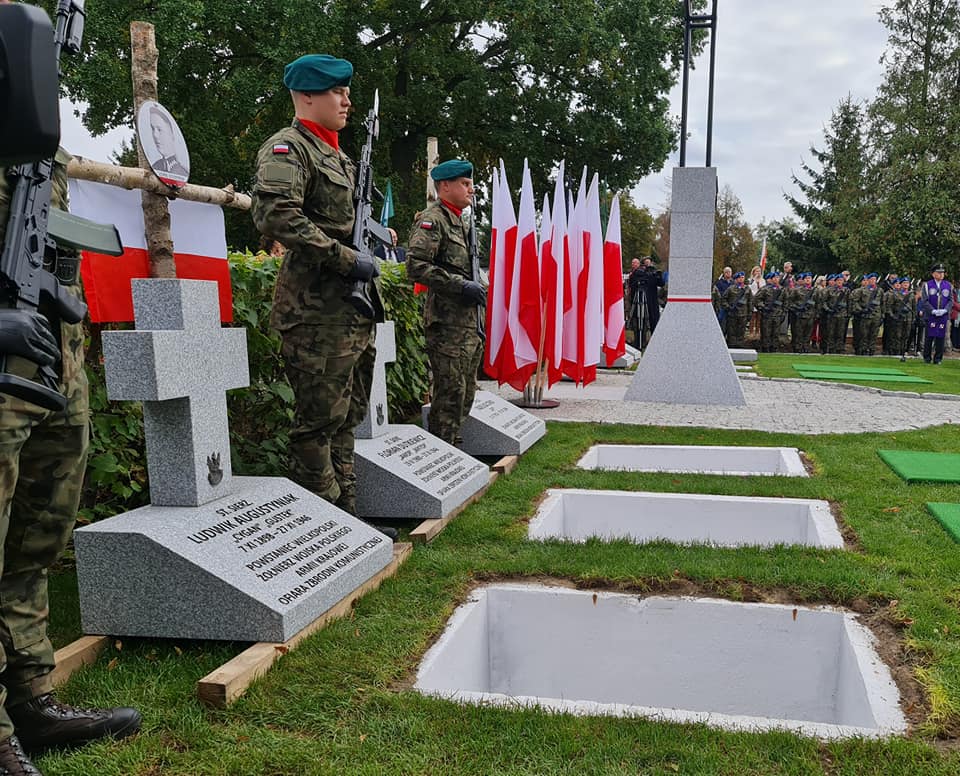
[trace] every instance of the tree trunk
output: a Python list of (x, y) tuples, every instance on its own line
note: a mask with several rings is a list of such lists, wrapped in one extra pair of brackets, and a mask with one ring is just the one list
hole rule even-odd
[[(141, 193), (145, 227), (145, 234), (150, 264), (150, 276), (156, 278), (175, 278), (176, 274), (167, 197), (144, 189)], [(130, 26), (131, 40), (131, 66), (134, 102), (134, 118), (135, 124), (141, 105), (147, 100), (157, 101), (157, 69), (158, 57), (153, 24), (133, 21)], [(138, 136), (137, 148), (139, 165), (146, 170), (150, 169)]]

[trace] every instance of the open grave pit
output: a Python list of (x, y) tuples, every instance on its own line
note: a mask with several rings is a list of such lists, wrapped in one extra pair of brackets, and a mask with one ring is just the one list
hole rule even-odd
[(630, 445), (598, 444), (590, 447), (577, 464), (581, 469), (656, 473), (712, 474), (734, 476), (774, 476), (809, 477), (798, 449), (785, 447), (759, 447), (676, 445)]

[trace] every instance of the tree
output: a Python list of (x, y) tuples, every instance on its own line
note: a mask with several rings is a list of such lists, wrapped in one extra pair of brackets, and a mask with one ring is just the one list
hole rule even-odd
[(629, 271), (630, 265), (633, 258), (641, 258), (651, 255), (654, 236), (654, 220), (649, 211), (646, 207), (639, 207), (625, 195), (621, 195), (620, 205), (621, 221), (621, 243), (624, 271)]
[[(663, 163), (675, 142), (676, 127), (668, 117), (668, 92), (676, 80), (682, 49), (682, 30), (675, 0), (592, 0), (515, 0), (448, 2), (441, 0), (330, 0), (320, 5), (313, 0), (151, 0), (100, 0), (89, 8), (83, 57), (69, 61), (65, 88), (72, 99), (87, 103), (83, 122), (95, 133), (132, 121), (128, 22), (141, 18), (155, 23), (159, 52), (159, 99), (176, 117), (192, 150), (192, 178), (199, 182), (249, 189), (257, 149), (272, 132), (290, 122), (291, 104), (281, 81), (283, 66), (300, 54), (326, 50), (353, 61), (356, 71), (351, 95), (359, 115), (370, 109), (375, 88), (380, 90), (382, 127), (373, 157), (380, 184), (389, 176), (397, 196), (397, 225), (408, 223), (424, 202), (426, 136), (439, 136), (441, 157), (464, 156), (475, 162), (478, 179), (485, 180), (499, 156), (518, 173), (524, 157), (529, 157), (537, 188), (545, 191), (549, 174), (563, 157), (571, 170), (586, 164), (613, 188), (627, 188)], [(354, 157), (362, 141), (355, 118), (340, 136), (344, 149)]]
[(759, 254), (757, 243), (749, 226), (743, 219), (743, 208), (741, 202), (728, 183), (719, 190), (715, 223), (713, 270), (713, 276), (717, 277), (725, 266), (731, 266), (733, 270), (748, 273), (757, 262)]
[(877, 200), (875, 237), (878, 249), (891, 266), (925, 275), (932, 261), (947, 261), (955, 273), (960, 252), (960, 2), (956, 0), (896, 0), (880, 12), (881, 19), (889, 30), (888, 47), (883, 56), (885, 76), (870, 110), (870, 138), (874, 149), (876, 173), (872, 182)]
[(784, 259), (792, 261), (796, 269), (821, 273), (834, 272), (841, 268), (864, 271), (875, 261), (873, 246), (868, 238), (873, 212), (866, 190), (869, 162), (863, 135), (863, 108), (848, 95), (833, 112), (829, 127), (824, 130), (825, 144), (821, 150), (811, 145), (810, 150), (819, 167), (802, 162), (802, 169), (809, 181), (792, 174), (792, 181), (800, 190), (802, 199), (785, 193), (785, 198), (800, 221), (800, 226), (782, 224), (777, 245), (784, 253)]

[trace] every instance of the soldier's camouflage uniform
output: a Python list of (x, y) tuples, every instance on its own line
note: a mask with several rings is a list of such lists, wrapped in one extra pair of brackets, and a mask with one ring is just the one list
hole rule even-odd
[[(261, 233), (280, 242), (286, 249), (274, 296), (270, 325), (281, 333), (286, 373), (296, 397), (295, 423), (290, 436), (290, 473), (293, 480), (320, 496), (354, 514), (356, 505), (356, 478), (354, 468), (354, 428), (364, 417), (369, 399), (375, 356), (375, 321), (361, 316), (347, 300), (353, 284), (346, 276), (354, 264), (356, 253), (349, 245), (355, 218), (353, 197), (356, 169), (349, 157), (320, 140), (296, 119), (290, 127), (282, 129), (266, 141), (258, 153), (252, 208), (253, 221)], [(383, 319), (378, 281), (370, 282), (370, 292), (379, 321)]]
[(902, 355), (906, 352), (909, 329), (914, 315), (913, 295), (896, 289), (885, 292), (883, 300), (884, 328), (887, 338), (888, 355)]
[(779, 331), (786, 313), (786, 307), (785, 303), (789, 291), (779, 286), (769, 283), (760, 289), (754, 298), (754, 307), (760, 314), (760, 328), (761, 352), (777, 352), (779, 348)]
[(817, 318), (816, 289), (812, 287), (797, 286), (789, 291), (789, 309), (792, 325), (791, 331), (792, 339), (792, 351), (798, 353), (808, 353), (814, 324)]
[(428, 287), (424, 316), (427, 350), (433, 376), (432, 402), (429, 420), (429, 432), (451, 444), (455, 443), (463, 422), (469, 414), (475, 396), (477, 371), (483, 356), (483, 343), (477, 331), (478, 306), (462, 297), (463, 284), (473, 278), (468, 243), (469, 228), (463, 219), (438, 202), (431, 205), (419, 215), (410, 234), (407, 256), (408, 275), (411, 279)]
[(845, 353), (846, 328), (848, 319), (847, 309), (848, 293), (844, 287), (837, 285), (823, 289), (819, 300), (822, 330), (821, 335), (825, 348), (821, 346), (821, 351), (830, 354)]
[(851, 292), (849, 299), (849, 308), (854, 321), (853, 328), (854, 350), (857, 355), (874, 355), (876, 346), (876, 340), (882, 318), (882, 291), (877, 287), (864, 286)]
[(746, 329), (753, 312), (753, 297), (749, 285), (738, 286), (736, 283), (728, 288), (721, 297), (721, 309), (725, 313), (724, 318), (725, 325), (724, 330), (728, 347), (741, 348), (745, 346), (745, 339)]
[[(47, 572), (69, 541), (79, 503), (87, 455), (89, 432), (87, 381), (83, 366), (84, 331), (82, 324), (59, 323), (56, 314), (42, 305), (41, 310), (53, 323), (61, 345), (62, 361), (54, 366), (60, 378), (59, 390), (69, 399), (65, 411), (51, 412), (6, 394), (0, 394), (0, 617), (0, 660), (6, 664), (0, 681), (0, 741), (13, 733), (13, 727), (4, 709), (52, 691), (50, 672), (54, 667), (54, 651), (47, 635), (48, 605)], [(70, 156), (61, 150), (54, 166), (52, 204), (66, 210), (67, 202), (66, 164)], [(71, 254), (60, 257), (60, 278), (72, 294), (83, 297), (77, 276), (77, 258)], [(0, 169), (0, 246), (4, 238), (13, 184)], [(38, 367), (23, 358), (11, 357), (6, 364), (9, 372), (32, 379)]]

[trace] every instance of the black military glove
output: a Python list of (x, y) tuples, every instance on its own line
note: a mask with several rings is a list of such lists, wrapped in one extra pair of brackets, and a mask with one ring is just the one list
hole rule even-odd
[(461, 293), (462, 297), (471, 305), (486, 306), (486, 289), (479, 283), (475, 281), (469, 280), (464, 283)]
[(353, 265), (346, 277), (351, 280), (368, 281), (380, 275), (376, 260), (372, 256), (358, 254)]
[(59, 347), (45, 317), (36, 312), (19, 309), (0, 309), (0, 355), (15, 355), (24, 357), (40, 366), (52, 365), (60, 356)]

